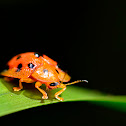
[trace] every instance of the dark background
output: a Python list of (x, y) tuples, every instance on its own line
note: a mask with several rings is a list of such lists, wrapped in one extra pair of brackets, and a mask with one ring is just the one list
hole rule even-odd
[[(126, 71), (126, 62), (125, 58), (126, 54), (126, 10), (125, 8), (126, 4), (122, 2), (101, 1), (95, 1), (97, 0), (89, 1), (53, 1), (20, 1), (1, 1), (0, 8), (0, 41), (1, 45), (0, 54), (0, 71), (3, 70), (8, 60), (9, 60), (15, 55), (24, 52), (32, 51), (47, 55), (51, 58), (55, 60), (59, 63), (61, 68), (69, 73), (72, 77), (72, 81), (80, 79), (85, 79), (89, 80), (89, 84), (76, 84), (76, 86), (81, 86), (86, 88), (99, 90), (104, 92), (113, 94), (118, 95), (126, 95), (126, 83), (125, 79)], [(38, 122), (42, 124), (49, 124), (49, 125), (57, 123), (59, 126), (61, 123), (78, 124), (93, 125), (97, 124), (101, 125), (106, 125), (110, 124), (112, 125), (117, 124), (126, 125), (125, 119), (126, 115), (123, 113), (90, 104), (86, 102), (74, 102), (70, 103), (62, 103), (45, 106), (34, 108), (9, 115), (1, 118), (7, 120), (12, 124), (16, 121), (15, 125), (18, 121), (22, 120), (21, 123), (26, 122), (30, 124), (34, 124), (34, 122)]]

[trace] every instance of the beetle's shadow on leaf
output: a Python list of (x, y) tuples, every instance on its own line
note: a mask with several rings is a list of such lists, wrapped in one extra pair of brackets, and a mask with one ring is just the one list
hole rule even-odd
[(11, 92), (15, 94), (20, 95), (21, 93), (21, 91), (13, 91), (13, 87), (17, 87), (18, 85), (18, 81), (17, 80), (15, 81), (16, 80), (12, 81), (6, 81), (3, 79), (1, 80), (5, 87)]
[[(34, 84), (30, 84), (30, 87), (29, 84), (25, 84), (24, 89), (23, 95), (24, 95), (29, 98), (39, 100), (41, 100), (42, 104), (45, 100), (42, 99), (42, 95), (41, 92), (40, 92), (35, 88)], [(50, 97), (47, 99), (52, 101), (54, 98), (55, 100), (53, 92), (51, 91), (46, 90), (45, 86), (44, 85), (40, 87), (42, 88), (42, 89), (47, 92), (48, 97)]]
[[(19, 80), (18, 79), (14, 79), (14, 81), (10, 81), (8, 82), (3, 79), (2, 78), (2, 82), (5, 86), (10, 92), (15, 94), (18, 95), (22, 94), (27, 97), (31, 99), (37, 100), (41, 100), (39, 101), (43, 103), (46, 101), (42, 99), (42, 94), (35, 88), (34, 83), (29, 83), (31, 84), (27, 83), (23, 83), (23, 89), (20, 91), (13, 91), (13, 87), (18, 87), (19, 85)], [(53, 101), (55, 99), (54, 96), (54, 91), (50, 91), (46, 90), (45, 86), (44, 85), (40, 87), (47, 92), (49, 98), (48, 99), (48, 100)]]

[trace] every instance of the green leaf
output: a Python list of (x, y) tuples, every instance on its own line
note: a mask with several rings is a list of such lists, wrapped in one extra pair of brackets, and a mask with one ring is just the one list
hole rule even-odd
[[(24, 89), (18, 92), (14, 92), (13, 89), (14, 86), (19, 86), (15, 84), (17, 83), (6, 82), (4, 79), (0, 79), (0, 116), (2, 116), (19, 111), (30, 108), (38, 106), (40, 106), (55, 103), (60, 102), (54, 98), (54, 94), (57, 90), (61, 90), (59, 89), (54, 90), (50, 91), (47, 91), (49, 98), (48, 100), (43, 100), (41, 99), (42, 95), (36, 88), (35, 90), (34, 84), (24, 84)], [(126, 111), (126, 96), (118, 96), (108, 95), (101, 93), (97, 91), (93, 91), (88, 89), (83, 88), (74, 86), (70, 85), (72, 86), (67, 86), (67, 87), (66, 91), (63, 92), (61, 96), (62, 97), (64, 98), (64, 102), (73, 101), (89, 101), (100, 104), (102, 105), (111, 107), (123, 111), (121, 110)], [(44, 88), (46, 87), (41, 87)]]

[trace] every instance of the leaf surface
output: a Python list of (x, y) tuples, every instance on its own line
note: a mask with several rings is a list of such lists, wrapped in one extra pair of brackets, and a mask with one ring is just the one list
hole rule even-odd
[[(13, 89), (14, 86), (19, 86), (15, 84), (10, 82), (6, 82), (5, 80), (1, 78), (0, 81), (0, 116), (2, 116), (19, 111), (34, 107), (50, 104), (60, 102), (54, 98), (54, 93), (58, 90), (47, 91), (49, 98), (48, 100), (43, 100), (41, 99), (42, 95), (38, 90), (34, 88), (34, 84), (25, 84), (24, 89), (18, 92), (14, 92)], [(61, 96), (62, 98), (63, 96), (64, 100), (63, 102), (78, 101), (88, 101), (93, 102), (96, 104), (100, 104), (109, 107), (117, 109), (122, 111), (126, 111), (126, 96), (116, 96), (104, 94), (97, 91), (95, 91), (71, 85), (69, 87), (68, 85), (66, 91), (63, 92)], [(44, 88), (46, 87), (41, 87)]]

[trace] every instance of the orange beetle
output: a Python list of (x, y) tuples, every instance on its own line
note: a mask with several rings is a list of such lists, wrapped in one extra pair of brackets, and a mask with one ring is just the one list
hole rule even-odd
[(83, 81), (87, 82), (87, 80), (81, 80), (75, 81), (71, 83), (65, 84), (63, 84), (63, 82), (67, 82), (69, 81), (71, 77), (65, 72), (60, 69), (57, 65), (57, 62), (45, 55), (42, 56), (37, 53), (33, 52), (25, 52), (27, 53), (22, 53), (13, 57), (7, 64), (9, 67), (9, 69), (2, 72), (1, 71), (1, 75), (8, 77), (14, 78), (18, 78), (19, 80), (19, 87), (13, 87), (14, 91), (18, 91), (22, 89), (23, 89), (23, 87), (22, 82), (31, 83), (36, 82), (35, 85), (36, 88), (43, 94), (42, 99), (48, 99), (47, 93), (42, 89), (39, 87), (43, 84), (47, 85), (46, 86), (46, 89), (49, 89), (62, 88), (61, 90), (55, 93), (55, 98), (61, 101), (64, 99), (58, 96), (66, 89), (66, 85), (68, 85), (76, 83)]

